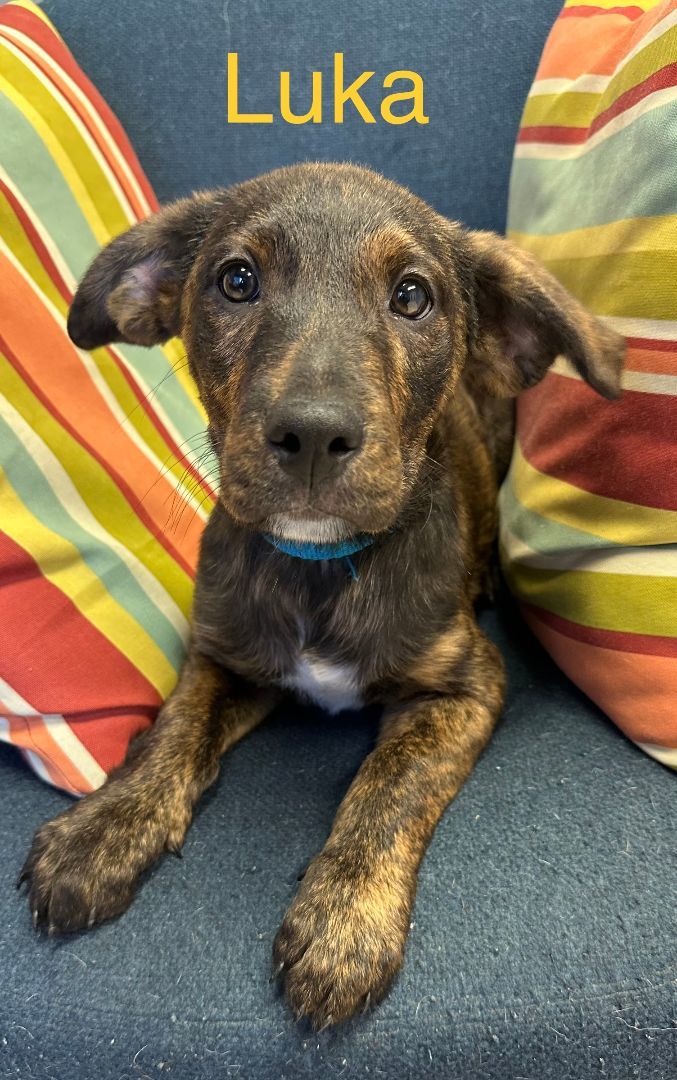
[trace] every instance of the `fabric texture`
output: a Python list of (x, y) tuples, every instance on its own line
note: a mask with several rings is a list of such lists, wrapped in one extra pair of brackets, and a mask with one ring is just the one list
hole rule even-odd
[[(441, 212), (475, 227), (504, 230), (510, 165), (522, 107), (547, 34), (561, 6), (561, 0), (486, 0), (469, 6), (464, 0), (433, 4), (426, 0), (410, 0), (394, 7), (391, 0), (318, 0), (304, 4), (288, 0), (265, 0), (242, 7), (229, 0), (169, 3), (165, 0), (115, 0), (114, 8), (91, 0), (44, 0), (44, 8), (90, 77), (121, 120), (161, 203), (199, 189), (233, 183), (299, 160), (350, 161), (371, 166), (414, 191)], [(379, 117), (385, 76), (396, 69), (413, 69), (424, 79), (427, 124), (391, 125)], [(352, 81), (365, 71), (374, 72), (361, 92), (377, 123), (365, 123), (355, 108), (347, 107), (343, 124), (333, 124), (334, 52), (344, 52), (346, 80)], [(310, 105), (312, 71), (323, 73), (324, 122), (290, 125), (279, 118), (280, 71), (290, 71), (292, 108), (302, 114)], [(238, 53), (241, 108), (274, 113), (271, 125), (226, 122), (226, 55)]]
[(37, 782), (7, 748), (0, 748), (0, 867), (0, 1076), (7, 1080), (224, 1080), (370, 1080), (674, 1080), (677, 906), (674, 902), (674, 775), (637, 750), (555, 667), (508, 607), (482, 622), (507, 659), (510, 691), (503, 720), (473, 774), (439, 825), (423, 863), (404, 969), (380, 1008), (346, 1026), (316, 1034), (293, 1018), (270, 977), (272, 941), (297, 886), (297, 877), (326, 839), (337, 806), (376, 734), (375, 713), (333, 716), (295, 707), (272, 717), (231, 751), (223, 761), (220, 779), (203, 801), (185, 842), (183, 860), (166, 857), (145, 882), (128, 912), (114, 923), (57, 941), (34, 933), (25, 896), (12, 889), (36, 825), (68, 806), (68, 797)]
[(171, 691), (183, 659), (200, 533), (213, 500), (204, 436), (205, 421), (178, 342), (150, 350), (119, 345), (86, 353), (71, 345), (64, 324), (76, 283), (102, 244), (156, 208), (156, 199), (119, 124), (40, 9), (22, 1), (0, 7), (0, 537), (0, 737), (17, 745), (43, 778), (75, 794), (97, 787), (111, 768), (123, 759), (130, 737), (149, 724), (164, 697)]
[(514, 158), (509, 211), (509, 233), (518, 244), (536, 254), (575, 295), (628, 339), (623, 398), (613, 404), (600, 399), (561, 358), (543, 382), (520, 397), (518, 409), (518, 438), (511, 470), (501, 495), (501, 544), (506, 574), (531, 627), (563, 669), (636, 742), (662, 762), (677, 767), (677, 292), (677, 219), (675, 199), (675, 161), (677, 157), (677, 1), (644, 0), (634, 4), (567, 3), (550, 34), (524, 113)]

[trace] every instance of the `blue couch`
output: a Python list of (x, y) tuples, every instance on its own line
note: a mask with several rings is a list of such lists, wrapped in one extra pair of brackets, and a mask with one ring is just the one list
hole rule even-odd
[[(94, 932), (56, 940), (34, 936), (25, 899), (12, 888), (35, 827), (67, 805), (67, 797), (39, 783), (10, 749), (0, 748), (0, 807), (4, 823), (0, 853), (0, 1078), (94, 1080), (170, 1077), (179, 1080), (316, 1077), (471, 1080), (667, 1080), (677, 1075), (674, 776), (638, 751), (555, 669), (504, 597), (482, 622), (507, 655), (510, 689), (504, 719), (469, 783), (444, 817), (424, 863), (404, 971), (379, 1010), (342, 1028), (315, 1035), (293, 1021), (269, 976), (272, 939), (305, 864), (324, 842), (335, 808), (376, 733), (374, 713), (327, 718), (315, 709), (287, 708), (233, 750), (189, 831), (183, 862), (168, 858), (148, 877), (128, 914)], [(204, 0), (198, 2), (45, 0), (45, 10), (122, 120), (161, 199), (233, 181), (299, 158), (348, 159), (368, 163), (413, 188), (443, 212), (476, 227), (504, 228), (511, 149), (523, 101), (559, 0), (408, 1), (293, 4), (287, 0)], [(310, 69), (322, 70), (330, 82), (333, 52), (345, 52), (347, 73), (376, 70), (374, 92), (364, 92), (377, 116), (382, 78), (393, 69), (412, 68), (424, 76), (428, 124), (396, 126), (347, 116), (344, 124), (227, 125), (224, 56), (239, 53), (242, 108), (276, 112), (278, 71), (290, 69), (297, 112), (305, 111)]]

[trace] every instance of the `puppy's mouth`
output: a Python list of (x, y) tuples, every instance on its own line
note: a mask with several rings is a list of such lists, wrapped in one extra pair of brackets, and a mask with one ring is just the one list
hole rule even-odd
[(304, 483), (275, 462), (250, 425), (243, 425), (226, 433), (220, 457), (220, 499), (227, 513), (245, 528), (295, 543), (326, 544), (337, 543), (358, 535), (375, 534), (389, 530), (399, 514), (408, 489), (398, 442), (389, 438), (373, 439), (356, 458), (330, 476)]
[(266, 522), (265, 531), (281, 539), (302, 543), (329, 544), (343, 540), (355, 534), (355, 528), (346, 520), (340, 517), (308, 511), (304, 513), (277, 513), (270, 516)]

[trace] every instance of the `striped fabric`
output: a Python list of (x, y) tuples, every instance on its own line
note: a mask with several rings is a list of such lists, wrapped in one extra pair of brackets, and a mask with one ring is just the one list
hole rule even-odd
[(511, 469), (501, 495), (501, 545), (506, 573), (533, 630), (566, 673), (639, 745), (669, 766), (677, 763), (677, 0), (647, 0), (626, 4), (567, 2), (552, 31), (525, 108), (514, 159), (509, 215), (510, 236), (520, 245), (536, 254), (575, 295), (627, 337), (629, 348), (623, 398), (616, 404), (600, 400), (561, 359), (542, 383), (523, 395), (518, 407), (518, 440)]
[(66, 334), (66, 313), (78, 280), (101, 245), (157, 207), (155, 197), (116, 118), (81, 71), (43, 12), (30, 2), (16, 2), (0, 7), (0, 557), (0, 737), (18, 746), (41, 777), (75, 794), (98, 787), (110, 769), (122, 760), (130, 738), (149, 723), (173, 685), (183, 658), (200, 535), (215, 495), (206, 454), (204, 418), (178, 342), (150, 350), (120, 345), (85, 353), (72, 346)]

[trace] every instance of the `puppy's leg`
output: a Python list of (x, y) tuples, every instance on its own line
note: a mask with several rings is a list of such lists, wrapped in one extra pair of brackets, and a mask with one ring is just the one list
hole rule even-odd
[(46, 925), (51, 932), (71, 931), (87, 927), (123, 912), (131, 902), (139, 876), (166, 850), (178, 853), (191, 820), (193, 808), (200, 795), (217, 777), (219, 756), (263, 719), (275, 702), (275, 697), (235, 682), (224, 669), (193, 651), (188, 657), (176, 689), (164, 705), (153, 727), (134, 740), (124, 764), (114, 771), (102, 787), (38, 829), (19, 881), (28, 879), (30, 904), (35, 926)]
[(502, 703), (504, 682), (502, 662), (494, 646), (475, 628), (463, 661), (463, 680), (453, 694), (422, 697), (386, 714), (379, 743), (360, 768), (340, 808), (326, 846), (311, 863), (274, 943), (275, 972), (284, 973), (286, 995), (296, 1015), (308, 1015), (316, 1028), (340, 1021), (383, 996), (401, 964), (409, 926), (419, 864), (441, 814), (465, 781), (489, 737)]

